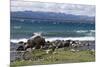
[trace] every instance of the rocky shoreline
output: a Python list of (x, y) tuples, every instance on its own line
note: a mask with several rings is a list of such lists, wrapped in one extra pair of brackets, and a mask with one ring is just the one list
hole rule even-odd
[(95, 50), (95, 41), (86, 41), (72, 40), (58, 40), (50, 41), (46, 41), (45, 38), (44, 38), (41, 36), (34, 36), (36, 37), (32, 37), (27, 40), (27, 42), (19, 41), (21, 42), (15, 43), (11, 43), (11, 45), (10, 52), (11, 50), (10, 54), (11, 60), (15, 60), (17, 55), (16, 52), (17, 51), (33, 51), (37, 49), (41, 49), (45, 51), (46, 54), (51, 53), (55, 53), (55, 50), (64, 49), (65, 50), (69, 50), (73, 52), (75, 52), (85, 50), (90, 50), (94, 52)]
[(56, 49), (63, 48), (68, 48), (73, 49), (71, 48), (79, 49), (80, 47), (80, 50), (85, 49), (95, 49), (95, 41), (86, 41), (72, 40), (58, 40), (50, 41), (46, 41), (45, 38), (44, 38), (41, 36), (35, 36), (30, 38), (26, 41), (28, 42), (25, 42), (21, 41), (16, 44), (17, 45), (19, 46), (15, 49), (18, 51), (21, 51), (29, 49), (27, 48), (36, 49), (43, 49), (45, 50), (50, 49), (54, 49), (52, 48)]

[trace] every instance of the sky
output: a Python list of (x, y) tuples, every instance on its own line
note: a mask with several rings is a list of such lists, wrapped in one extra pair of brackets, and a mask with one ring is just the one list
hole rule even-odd
[(63, 13), (67, 14), (80, 15), (91, 16), (95, 16), (95, 5), (94, 4), (90, 4), (90, 2), (87, 6), (87, 4), (78, 4), (64, 3), (52, 3), (54, 2), (50, 3), (48, 2), (43, 2), (29, 1), (25, 1), (21, 0), (23, 1), (19, 0), (11, 0), (11, 11), (37, 11), (50, 12)]

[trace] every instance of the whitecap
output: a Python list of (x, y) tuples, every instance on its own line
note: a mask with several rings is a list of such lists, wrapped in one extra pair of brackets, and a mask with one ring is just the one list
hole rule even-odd
[(14, 29), (20, 29), (22, 27), (20, 26), (14, 26)]
[(27, 39), (26, 38), (23, 38), (19, 39), (11, 39), (10, 42), (15, 43), (22, 42), (20, 41), (24, 42), (27, 42)]
[(89, 31), (86, 30), (79, 30), (75, 32), (79, 33), (84, 33)]
[(20, 19), (21, 22), (24, 22), (24, 19)]
[(94, 41), (95, 39), (95, 37), (54, 37), (50, 38), (46, 38), (46, 41), (50, 41), (61, 40), (74, 40), (87, 41)]
[(90, 30), (90, 32), (95, 32), (95, 30)]

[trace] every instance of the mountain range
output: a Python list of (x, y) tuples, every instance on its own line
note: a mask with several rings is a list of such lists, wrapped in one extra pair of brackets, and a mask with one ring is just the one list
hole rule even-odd
[(49, 12), (45, 12), (35, 11), (37, 12), (33, 11), (35, 12), (31, 11), (17, 11), (15, 12), (11, 12), (11, 20), (13, 18), (26, 19), (33, 19), (42, 20), (46, 20), (59, 21), (64, 21), (68, 22), (66, 21), (73, 22), (82, 22), (80, 21), (87, 23), (87, 22), (92, 23), (96, 22), (95, 21), (95, 16), (90, 16), (80, 15), (76, 15), (61, 13)]

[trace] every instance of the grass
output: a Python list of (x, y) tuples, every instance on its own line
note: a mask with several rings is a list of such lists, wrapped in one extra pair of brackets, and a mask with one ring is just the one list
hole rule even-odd
[(85, 62), (91, 62), (95, 61), (95, 52), (93, 52), (89, 50), (80, 51), (76, 52), (72, 52), (69, 50), (58, 49), (55, 51), (57, 53), (53, 54), (47, 54), (44, 52), (40, 50), (36, 50), (36, 51), (31, 54), (33, 54), (33, 58), (36, 57), (40, 57), (43, 59), (33, 60), (16, 60), (15, 62), (11, 62), (10, 66), (12, 67), (21, 66), (36, 65), (52, 64), (65, 63), (70, 63)]

